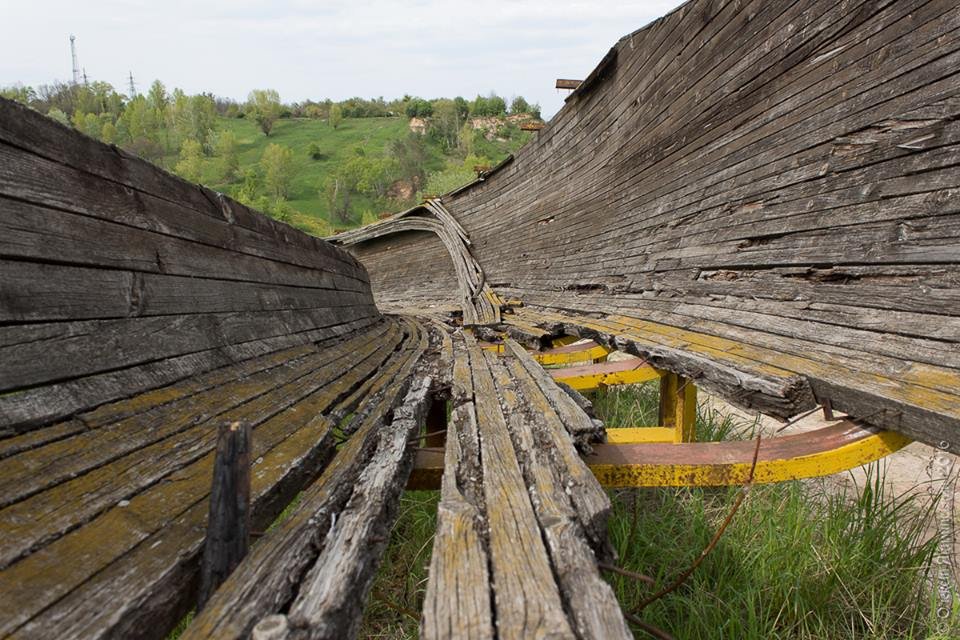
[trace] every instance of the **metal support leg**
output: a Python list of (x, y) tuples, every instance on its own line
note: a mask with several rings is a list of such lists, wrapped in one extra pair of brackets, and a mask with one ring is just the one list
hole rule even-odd
[(660, 378), (660, 393), (659, 422), (662, 427), (673, 429), (675, 443), (692, 442), (696, 440), (695, 428), (696, 424), (696, 388), (692, 381), (672, 373), (667, 373)]

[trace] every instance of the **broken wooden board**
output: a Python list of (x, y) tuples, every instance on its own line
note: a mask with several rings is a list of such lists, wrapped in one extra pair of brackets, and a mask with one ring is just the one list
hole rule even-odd
[[(454, 407), (447, 435), (442, 499), (421, 628), (424, 637), (526, 637), (540, 632), (562, 637), (630, 637), (611, 588), (599, 577), (596, 554), (609, 554), (605, 528), (610, 503), (579, 456), (563, 418), (591, 421), (546, 375), (534, 377), (526, 367), (540, 368), (516, 342), (508, 341), (508, 353), (501, 355), (482, 350), (471, 335), (455, 336)], [(492, 610), (496, 611), (497, 628), (492, 630)], [(486, 530), (476, 528), (486, 521)]]

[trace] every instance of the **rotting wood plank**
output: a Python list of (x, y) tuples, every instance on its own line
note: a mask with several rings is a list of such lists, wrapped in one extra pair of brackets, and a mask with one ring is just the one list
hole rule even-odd
[(488, 527), (489, 549), (498, 635), (505, 637), (575, 637), (564, 612), (560, 594), (555, 582), (547, 553), (499, 402), (491, 373), (485, 364), (483, 352), (470, 335), (463, 335), (470, 353), (483, 475), (483, 486)]
[[(141, 411), (124, 416), (122, 407), (116, 421), (102, 422), (94, 418), (85, 433), (20, 455), (0, 463), (0, 489), (3, 495), (0, 505), (6, 506), (63, 480), (80, 475), (86, 471), (193, 427), (200, 422), (213, 422), (236, 407), (246, 411), (250, 402), (269, 394), (267, 398), (290, 393), (300, 381), (318, 378), (317, 374), (329, 376), (343, 372), (352, 357), (364, 358), (379, 348), (390, 344), (395, 334), (391, 327), (384, 325), (381, 330), (366, 333), (320, 352), (307, 352), (298, 357), (270, 362), (275, 366), (254, 372), (241, 372), (232, 379), (168, 403), (152, 404), (159, 394), (148, 394)], [(39, 469), (56, 469), (53, 473), (37, 475)], [(140, 404), (136, 398), (125, 404), (135, 406)]]
[(578, 437), (582, 436), (586, 425), (591, 425), (591, 442), (596, 443), (605, 440), (603, 427), (588, 416), (569, 394), (565, 393), (532, 359), (515, 341), (507, 340), (507, 348), (513, 357), (508, 359), (504, 363), (529, 409), (541, 418), (534, 423), (534, 429), (538, 434), (538, 442), (549, 449), (561, 476), (564, 489), (568, 495), (589, 542), (603, 561), (612, 561), (615, 554), (608, 542), (607, 523), (611, 508), (609, 499), (590, 473), (575, 447)]
[(451, 397), (452, 407), (447, 429), (441, 492), (427, 585), (421, 617), (420, 634), (424, 640), (439, 640), (456, 637), (472, 640), (492, 639), (497, 635), (493, 625), (492, 596), (490, 587), (489, 560), (483, 533), (484, 496), (481, 481), (480, 447), (469, 353), (461, 335), (452, 338), (453, 366)]
[(323, 549), (312, 568), (304, 575), (296, 599), (291, 603), (287, 617), (290, 629), (289, 638), (356, 638), (365, 601), (397, 515), (398, 501), (412, 466), (412, 452), (407, 443), (422, 424), (427, 407), (427, 396), (432, 380), (428, 377), (420, 377), (413, 382), (403, 404), (395, 410), (391, 423), (381, 428), (376, 449), (357, 479), (351, 498), (338, 516), (336, 526), (328, 531)]
[[(484, 358), (493, 376), (512, 440), (550, 556), (551, 563), (565, 604), (578, 637), (587, 638), (632, 638), (612, 588), (599, 574), (596, 557), (587, 540), (599, 534), (606, 539), (606, 520), (610, 507), (609, 499), (576, 453), (572, 443), (546, 402), (546, 398), (535, 389), (524, 368), (517, 365), (516, 356), (501, 357), (484, 351)], [(598, 518), (601, 531), (587, 533), (582, 526), (596, 527)], [(585, 507), (583, 497), (592, 493), (593, 503)], [(550, 416), (554, 424), (546, 424)], [(572, 499), (575, 493), (581, 500)], [(596, 514), (597, 506), (603, 514)]]
[(339, 338), (352, 332), (364, 330), (380, 322), (378, 315), (359, 320), (285, 335), (233, 344), (117, 370), (0, 395), (0, 437), (39, 428), (48, 423), (84, 410), (165, 386), (193, 376), (296, 345), (319, 343)]
[(326, 537), (350, 496), (357, 479), (376, 447), (377, 435), (384, 423), (384, 415), (402, 395), (414, 367), (427, 346), (426, 336), (413, 324), (408, 324), (414, 344), (406, 353), (406, 361), (401, 370), (389, 376), (398, 383), (390, 385), (390, 393), (368, 397), (367, 401), (377, 405), (376, 409), (366, 412), (367, 417), (314, 484), (306, 490), (299, 505), (288, 521), (257, 545), (248, 558), (228, 580), (182, 636), (184, 640), (204, 638), (224, 639), (246, 637), (259, 620), (284, 609), (296, 597), (299, 580), (309, 569), (323, 550)]
[[(12, 101), (0, 101), (0, 140), (5, 148), (15, 148), (23, 161), (48, 164), (59, 169), (62, 177), (77, 171), (85, 173), (90, 184), (101, 184), (101, 190), (127, 194), (131, 200), (139, 202), (141, 211), (145, 204), (154, 201), (163, 208), (180, 209), (180, 219), (190, 219), (195, 228), (202, 226), (206, 219), (210, 221), (210, 228), (233, 226), (233, 236), (246, 240), (247, 246), (274, 247), (285, 245), (284, 260), (299, 261), (306, 266), (318, 268), (353, 269), (359, 274), (363, 270), (353, 258), (338, 251), (323, 241), (252, 211), (236, 202), (162, 171), (150, 163), (131, 156), (113, 147), (95, 141)], [(177, 228), (175, 221), (170, 228)]]
[(208, 523), (200, 572), (200, 584), (197, 607), (201, 609), (212, 594), (232, 572), (247, 554), (250, 543), (250, 451), (252, 447), (250, 423), (233, 422), (220, 427), (217, 441), (211, 490), (209, 500)]
[[(95, 320), (0, 327), (0, 356), (6, 364), (0, 372), (0, 390), (9, 390), (83, 376), (236, 343), (288, 334), (377, 315), (376, 308), (368, 305), (293, 311), (263, 311), (164, 317), (133, 318), (126, 320)], [(54, 361), (44, 356), (55, 350), (60, 356)]]
[[(281, 421), (285, 430), (295, 428), (325, 409), (382, 363), (385, 356), (377, 353), (380, 348), (389, 353), (400, 336), (381, 342), (371, 342), (353, 352), (363, 360), (353, 369), (336, 360), (315, 374), (276, 389), (263, 396), (209, 420), (206, 425), (189, 427), (171, 438), (142, 447), (109, 464), (102, 466), (4, 509), (0, 513), (5, 539), (0, 551), (0, 566), (7, 566), (12, 560), (90, 520), (112, 505), (129, 500), (141, 490), (149, 490), (151, 484), (194, 467), (198, 464), (207, 464), (215, 433), (210, 428), (223, 421), (243, 420), (253, 422), (259, 435), (262, 421), (268, 424)], [(209, 491), (209, 484), (201, 484), (193, 489), (202, 495)], [(82, 505), (66, 510), (62, 509), (64, 504)], [(180, 494), (184, 498), (188, 495), (185, 487)]]
[[(0, 574), (0, 580), (33, 585), (32, 599), (2, 604), (11, 607), (0, 619), (18, 626), (43, 611), (25, 630), (25, 638), (50, 627), (69, 629), (79, 637), (96, 637), (119, 633), (118, 629), (137, 630), (139, 621), (149, 620), (171, 625), (170, 611), (179, 610), (182, 615), (192, 603), (192, 592), (204, 530), (213, 453), (130, 500), (128, 506), (117, 507)], [(295, 413), (295, 407), (254, 430), (254, 457), (265, 459), (253, 468), (253, 528), (265, 528), (302, 485), (320, 470), (333, 452), (333, 423), (318, 413), (351, 387), (324, 388), (319, 408)], [(48, 565), (61, 557), (75, 558), (58, 572)], [(370, 399), (384, 407), (372, 424), (387, 411), (393, 398)], [(83, 554), (95, 539), (102, 542), (95, 557)], [(110, 603), (99, 611), (92, 609), (89, 600)], [(164, 637), (166, 627), (157, 628), (156, 637)], [(406, 352), (412, 357), (418, 352), (415, 346)], [(144, 565), (156, 567), (155, 571), (144, 571)], [(43, 610), (56, 600), (54, 607)]]

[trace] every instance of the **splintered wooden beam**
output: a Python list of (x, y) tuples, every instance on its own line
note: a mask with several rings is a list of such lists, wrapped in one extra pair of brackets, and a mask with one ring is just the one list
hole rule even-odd
[(209, 508), (208, 526), (201, 566), (201, 582), (197, 605), (201, 610), (212, 594), (232, 572), (246, 555), (249, 547), (250, 519), (250, 474), (251, 430), (249, 422), (233, 422), (221, 426), (218, 438)]
[(565, 79), (556, 79), (556, 89), (575, 90), (579, 87), (583, 80)]

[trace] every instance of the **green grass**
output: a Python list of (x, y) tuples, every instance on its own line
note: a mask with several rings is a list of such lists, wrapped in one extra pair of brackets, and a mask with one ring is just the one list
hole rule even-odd
[[(355, 147), (361, 147), (369, 154), (383, 154), (393, 140), (402, 139), (408, 132), (407, 118), (381, 118), (345, 119), (338, 128), (334, 129), (321, 120), (301, 118), (281, 119), (275, 123), (270, 136), (265, 136), (252, 120), (220, 118), (218, 124), (219, 131), (231, 131), (236, 135), (241, 171), (257, 165), (267, 145), (273, 143), (292, 148), (294, 159), (294, 172), (288, 202), (300, 214), (295, 214), (292, 223), (308, 231), (317, 229), (315, 219), (331, 220), (328, 204), (321, 194), (324, 176), (332, 172), (341, 163), (350, 157)], [(223, 183), (219, 157), (204, 158), (202, 183), (225, 193), (232, 193), (238, 183)], [(368, 207), (377, 213), (375, 203), (362, 196), (354, 196), (354, 209), (359, 212)], [(313, 160), (306, 151), (311, 143), (317, 143), (323, 156), (321, 160)], [(166, 165), (176, 165), (176, 158), (166, 158)], [(434, 160), (429, 164), (434, 170), (443, 165)]]
[[(935, 505), (922, 506), (913, 495), (890, 495), (883, 479), (882, 464), (870, 468), (866, 484), (856, 492), (827, 487), (824, 481), (755, 486), (714, 550), (680, 588), (643, 609), (639, 617), (679, 638), (788, 638), (793, 639), (900, 638), (928, 638), (939, 630), (948, 634), (960, 630), (956, 614), (949, 629), (943, 630), (931, 616), (929, 576), (936, 540), (929, 540)], [(625, 611), (634, 611), (647, 596), (665, 586), (697, 559), (729, 512), (740, 488), (631, 490), (612, 492), (611, 539), (625, 568), (655, 577), (659, 586), (654, 590), (627, 577), (610, 578)], [(612, 389), (595, 397), (595, 408), (609, 426), (634, 426), (655, 423), (657, 410), (656, 382)], [(696, 421), (699, 440), (750, 438), (758, 424), (741, 422), (701, 407)]]
[[(290, 118), (277, 120), (270, 135), (266, 137), (251, 119), (218, 118), (218, 132), (230, 131), (237, 137), (240, 172), (257, 166), (267, 145), (273, 143), (290, 148), (293, 152), (294, 168), (288, 200), (289, 206), (296, 211), (289, 222), (305, 231), (323, 235), (326, 227), (320, 220), (330, 223), (336, 228), (346, 228), (360, 224), (361, 211), (370, 211), (375, 214), (392, 213), (412, 203), (408, 202), (376, 201), (367, 196), (355, 194), (351, 196), (352, 221), (348, 224), (332, 218), (326, 198), (322, 194), (324, 179), (354, 154), (354, 149), (361, 148), (367, 156), (378, 156), (388, 153), (391, 143), (409, 136), (408, 117), (389, 117), (385, 118), (346, 118), (335, 130), (323, 120), (304, 118)], [(480, 139), (477, 146), (494, 162), (498, 162), (524, 144), (530, 137), (530, 133), (517, 131), (509, 139), (488, 141)], [(240, 185), (239, 181), (231, 183), (223, 181), (220, 157), (205, 157), (202, 162), (202, 184), (233, 196)], [(428, 174), (438, 173), (463, 161), (460, 157), (446, 156), (427, 139), (424, 167)], [(161, 164), (169, 169), (176, 166), (178, 158), (174, 153), (163, 158)], [(314, 143), (318, 146), (321, 157), (315, 161), (308, 153), (308, 147)]]
[[(925, 538), (931, 524), (933, 506), (922, 507), (913, 497), (890, 495), (885, 487), (881, 467), (875, 467), (867, 484), (856, 491), (827, 490), (821, 482), (796, 482), (754, 487), (715, 549), (682, 587), (642, 610), (640, 618), (671, 633), (676, 639), (785, 639), (798, 640), (862, 638), (908, 639), (960, 637), (960, 614), (955, 611), (949, 621), (937, 624), (930, 612), (932, 594), (928, 580), (935, 543)], [(611, 491), (613, 509), (609, 531), (623, 567), (655, 577), (659, 587), (668, 584), (700, 555), (731, 508), (739, 489), (663, 489)], [(407, 492), (402, 499), (400, 515), (366, 609), (361, 637), (386, 638), (415, 638), (426, 583), (438, 497), (437, 492)], [(657, 390), (656, 383), (608, 390), (593, 399), (599, 415), (611, 426), (640, 426), (656, 422)], [(698, 412), (698, 438), (708, 440), (751, 437), (757, 423), (742, 423), (713, 411)], [(608, 576), (625, 611), (631, 611), (652, 591), (630, 578)]]
[(364, 613), (363, 622), (358, 638), (416, 638), (419, 625), (419, 617), (426, 587), (436, 521), (437, 505), (439, 501), (439, 491), (407, 491), (401, 497), (399, 517), (392, 531), (390, 542), (372, 588)]

